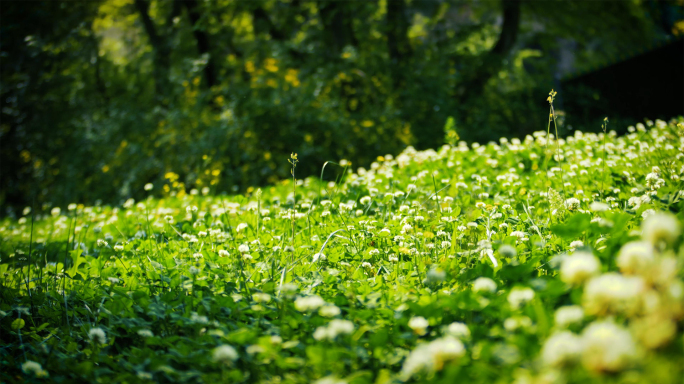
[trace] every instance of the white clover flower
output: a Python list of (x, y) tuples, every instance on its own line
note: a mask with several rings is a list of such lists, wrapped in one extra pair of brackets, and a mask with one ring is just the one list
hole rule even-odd
[(319, 260), (323, 261), (327, 259), (326, 255), (323, 253), (317, 253), (313, 255), (313, 257), (312, 262), (315, 263), (319, 261)]
[(600, 276), (595, 277), (588, 281), (585, 287), (583, 299), (583, 306), (587, 314), (592, 315), (607, 313), (623, 313), (630, 314), (636, 312), (640, 304), (640, 296), (644, 289), (644, 280), (640, 277), (623, 276), (617, 273), (607, 273)]
[(469, 339), (471, 334), (469, 329), (465, 323), (459, 322), (452, 322), (447, 328), (447, 332), (448, 334), (461, 340)]
[(512, 332), (522, 328), (523, 329), (532, 327), (532, 322), (530, 318), (526, 316), (513, 316), (515, 317), (510, 317), (505, 320), (503, 326), (507, 331)]
[(351, 321), (338, 319), (334, 319), (326, 326), (322, 326), (317, 328), (313, 335), (314, 339), (319, 340), (334, 340), (338, 336), (344, 334), (351, 334), (354, 330), (354, 325)]
[(309, 312), (314, 311), (327, 303), (320, 297), (316, 295), (301, 297), (296, 299), (294, 305), (297, 310), (301, 312)]
[(330, 335), (334, 335), (333, 337), (334, 339), (337, 335), (344, 334), (351, 334), (354, 330), (354, 325), (351, 321), (338, 319), (333, 319), (328, 325), (328, 331)]
[(320, 379), (319, 379), (313, 383), (315, 384), (347, 384), (348, 382), (331, 375), (332, 376), (327, 376)]
[(522, 239), (526, 236), (525, 232), (521, 231), (515, 231), (511, 232), (510, 236), (515, 237), (519, 238), (517, 239)]
[(144, 185), (144, 189), (145, 191), (149, 191), (153, 189), (154, 187), (152, 183), (148, 183)]
[(22, 364), (22, 371), (26, 374), (31, 374), (37, 377), (48, 377), (49, 373), (43, 369), (40, 363), (28, 360)]
[(371, 201), (371, 197), (369, 196), (365, 196), (360, 199), (360, 203), (363, 205), (366, 205), (370, 203)]
[(114, 250), (118, 252), (122, 252), (124, 249), (124, 245), (122, 244), (116, 244), (113, 248)]
[(516, 287), (511, 290), (507, 298), (509, 303), (513, 309), (518, 309), (524, 304), (530, 301), (534, 298), (535, 294), (533, 290), (529, 288), (522, 288)]
[(457, 360), (465, 354), (465, 347), (461, 341), (451, 336), (447, 336), (428, 343), (419, 344), (409, 355), (404, 362), (402, 368), (402, 375), (404, 380), (408, 380), (412, 376), (422, 371), (431, 372), (439, 371), (444, 368), (444, 363)]
[(668, 243), (672, 243), (680, 235), (681, 229), (681, 225), (675, 216), (671, 214), (662, 212), (657, 212), (646, 218), (642, 224), (642, 238), (647, 241), (651, 242), (654, 246), (658, 246), (661, 242)]
[(106, 338), (106, 334), (102, 328), (96, 327), (89, 330), (88, 336), (91, 341), (91, 342), (98, 343), (103, 345), (107, 342)]
[(56, 208), (52, 208), (51, 213), (52, 216), (59, 216), (61, 212), (61, 209), (58, 207), (54, 207)]
[(574, 211), (580, 208), (580, 201), (576, 198), (568, 198), (564, 203), (565, 207), (570, 211)]
[(120, 281), (120, 279), (119, 278), (109, 277), (108, 276), (108, 281), (109, 279), (110, 283), (114, 284), (118, 284)]
[(270, 294), (259, 292), (252, 295), (253, 300), (258, 303), (266, 303), (270, 302), (271, 298), (272, 298)]
[(372, 268), (372, 264), (368, 262), (363, 262), (362, 265), (362, 267), (366, 269), (370, 269)]
[(389, 262), (391, 262), (395, 263), (399, 261), (397, 256), (394, 254), (390, 254), (388, 258)]
[(570, 249), (574, 250), (579, 247), (583, 247), (584, 245), (584, 243), (580, 240), (574, 240), (576, 241), (572, 241), (569, 246)]
[(542, 349), (542, 359), (545, 365), (555, 368), (561, 368), (573, 364), (578, 361), (582, 350), (582, 341), (580, 337), (569, 331), (561, 331), (554, 334), (546, 340)]
[(97, 242), (97, 246), (100, 247), (107, 247), (108, 245), (107, 241), (106, 241), (102, 239), (98, 239)]
[(657, 212), (653, 209), (648, 209), (644, 211), (643, 211), (641, 216), (642, 216), (643, 219), (647, 219), (647, 218)]
[(152, 331), (148, 329), (140, 329), (142, 330), (138, 330), (137, 333), (138, 335), (145, 338), (149, 337), (153, 337), (154, 335)]
[(633, 241), (623, 245), (618, 254), (616, 261), (616, 263), (620, 270), (624, 274), (642, 274), (647, 271), (650, 266), (652, 266), (655, 260), (653, 246), (650, 242), (642, 241)]
[(445, 280), (446, 274), (443, 270), (435, 268), (431, 268), (427, 273), (426, 275), (426, 279), (428, 284), (432, 283), (434, 284), (443, 282)]
[(476, 279), (473, 283), (472, 291), (477, 292), (488, 292), (492, 293), (496, 292), (497, 288), (497, 284), (491, 279), (486, 277), (481, 277)]
[(219, 250), (218, 253), (219, 257), (227, 257), (229, 256), (229, 252), (226, 250)]
[(378, 255), (380, 254), (380, 250), (376, 249), (372, 249), (369, 251), (369, 255), (372, 256)]
[(174, 223), (174, 217), (169, 215), (166, 215), (164, 218), (167, 223), (172, 224)]
[(581, 306), (574, 305), (569, 306), (565, 306), (561, 307), (555, 312), (554, 317), (556, 326), (561, 328), (565, 328), (570, 325), (581, 322), (584, 317), (584, 311)]
[(595, 201), (590, 204), (590, 210), (596, 212), (601, 212), (606, 211), (610, 209), (610, 207), (608, 204), (601, 202)]
[(243, 254), (249, 252), (250, 250), (249, 246), (246, 244), (242, 244), (238, 247), (238, 251)]
[(421, 336), (427, 333), (427, 329), (429, 325), (428, 321), (423, 317), (419, 316), (417, 317), (412, 317), (409, 321), (408, 325), (417, 335)]
[(236, 228), (236, 232), (240, 233), (241, 232), (249, 226), (247, 223), (239, 223)]
[(563, 259), (560, 270), (561, 280), (566, 283), (573, 285), (577, 285), (582, 283), (586, 280), (600, 271), (600, 263), (594, 255), (588, 252), (579, 251)]
[(227, 363), (231, 363), (239, 358), (237, 351), (232, 346), (228, 345), (221, 345), (213, 349), (212, 355), (213, 361), (218, 362)]
[(618, 372), (630, 366), (638, 357), (636, 346), (630, 333), (625, 329), (614, 324), (611, 320), (595, 322), (586, 327), (581, 336), (582, 344), (582, 362), (585, 368), (591, 371), (600, 373), (607, 372)]
[(322, 306), (319, 310), (319, 315), (320, 315), (324, 317), (333, 317), (338, 316), (341, 312), (340, 308), (334, 305), (324, 305), (326, 306)]
[(391, 235), (391, 231), (387, 228), (383, 228), (380, 232), (379, 230), (378, 236), (383, 237), (387, 237)]

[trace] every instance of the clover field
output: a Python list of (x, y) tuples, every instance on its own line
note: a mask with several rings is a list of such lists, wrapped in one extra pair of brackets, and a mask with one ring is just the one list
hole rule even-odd
[[(21, 216), (0, 221), (0, 382), (110, 383), (182, 382), (195, 383), (381, 383), (422, 382), (517, 383), (680, 382), (684, 374), (684, 303), (682, 225), (684, 218), (684, 124), (675, 120), (630, 127), (628, 135), (580, 133), (558, 140), (546, 132), (482, 145), (462, 143), (422, 152), (409, 148), (400, 154), (380, 156), (368, 169), (356, 169), (346, 160), (322, 165), (321, 178), (292, 179), (236, 196), (179, 188), (174, 174), (169, 174), (166, 197), (127, 201), (119, 206), (26, 207)], [(149, 185), (150, 193), (165, 187)]]

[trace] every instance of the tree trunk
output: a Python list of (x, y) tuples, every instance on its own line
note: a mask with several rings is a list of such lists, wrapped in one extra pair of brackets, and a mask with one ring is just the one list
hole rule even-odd
[(457, 100), (461, 103), (468, 99), (476, 98), (481, 96), (488, 80), (500, 71), (506, 58), (510, 53), (516, 41), (520, 23), (520, 0), (501, 0), (501, 4), (503, 9), (503, 21), (501, 31), (497, 42), (491, 51), (483, 55), (479, 60), (479, 65), (473, 65), (474, 68), (472, 72), (464, 74), (464, 80), (460, 82), (456, 94)]
[(387, 14), (386, 18), (387, 24), (387, 34), (388, 50), (390, 61), (390, 67), (392, 74), (392, 79), (395, 89), (399, 88), (404, 81), (405, 61), (411, 53), (411, 47), (409, 43), (407, 35), (409, 24), (406, 15), (406, 7), (405, 0), (387, 1)]
[(143, 26), (147, 34), (153, 48), (154, 56), (154, 65), (153, 74), (155, 82), (155, 88), (157, 97), (162, 98), (169, 94), (169, 81), (170, 59), (170, 48), (164, 38), (160, 36), (149, 14), (149, 2), (144, 0), (135, 0), (135, 5), (140, 15)]
[(193, 34), (196, 40), (198, 51), (200, 55), (207, 55), (208, 59), (207, 63), (204, 68), (204, 75), (207, 87), (210, 88), (217, 84), (217, 80), (214, 60), (211, 54), (209, 38), (208, 34), (201, 29), (198, 24), (200, 18), (200, 14), (196, 0), (182, 0), (187, 10), (189, 18), (193, 27)]

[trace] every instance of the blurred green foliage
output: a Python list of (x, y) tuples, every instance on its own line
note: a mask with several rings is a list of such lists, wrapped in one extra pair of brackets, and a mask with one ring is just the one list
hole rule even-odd
[(543, 128), (546, 120), (545, 94), (558, 81), (561, 46), (572, 40), (575, 68), (593, 64), (627, 49), (650, 43), (668, 33), (657, 21), (662, 4), (640, 1), (575, 3), (562, 1), (533, 2), (385, 1), (176, 1), (110, 0), (102, 1), (4, 2), (1, 14), (1, 80), (2, 120), (0, 124), (1, 180), (0, 207), (32, 204), (108, 201), (140, 196), (146, 183), (153, 183), (158, 194), (189, 188), (209, 188), (213, 192), (238, 190), (284, 178), (289, 174), (287, 155), (297, 151), (301, 161), (296, 170), (302, 176), (318, 173), (323, 161), (345, 159), (366, 167), (378, 155), (398, 152), (409, 144), (423, 149), (445, 143), (445, 120), (453, 115), (450, 132), (467, 141), (485, 141), (504, 136), (516, 136)]

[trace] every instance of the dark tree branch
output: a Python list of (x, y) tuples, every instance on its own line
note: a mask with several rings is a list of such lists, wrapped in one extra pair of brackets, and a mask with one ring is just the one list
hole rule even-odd
[(204, 74), (206, 82), (208, 88), (210, 88), (217, 84), (217, 80), (214, 61), (211, 55), (209, 38), (208, 34), (199, 27), (200, 15), (197, 2), (196, 0), (184, 0), (183, 3), (185, 6), (190, 20), (193, 27), (193, 34), (196, 40), (198, 52), (202, 55), (208, 55), (208, 60), (204, 70)]
[(509, 54), (517, 38), (520, 22), (520, 1), (516, 0), (502, 0), (503, 12), (503, 20), (502, 29), (497, 42), (491, 52), (493, 54), (505, 56)]
[(318, 3), (319, 14), (323, 25), (323, 41), (329, 53), (329, 56), (338, 57), (344, 47), (348, 45), (358, 46), (358, 42), (353, 31), (352, 18), (348, 13), (346, 8), (347, 4), (343, 1), (331, 1), (319, 0)]
[(158, 97), (165, 97), (168, 93), (168, 84), (170, 64), (170, 49), (167, 43), (160, 35), (149, 14), (149, 2), (142, 0), (135, 0), (135, 5), (138, 11), (145, 30), (147, 34), (154, 51), (154, 73), (156, 93)]
[(390, 66), (392, 73), (392, 77), (395, 89), (400, 87), (404, 77), (405, 68), (404, 63), (407, 58), (412, 52), (407, 35), (409, 24), (406, 15), (406, 5), (405, 0), (396, 0), (387, 2), (387, 14), (386, 18), (387, 24), (387, 33), (388, 49), (390, 60)]
[(479, 63), (470, 66), (474, 70), (463, 74), (463, 79), (458, 86), (456, 96), (458, 103), (462, 103), (467, 99), (474, 99), (482, 95), (486, 84), (489, 80), (501, 70), (504, 61), (511, 52), (516, 41), (520, 23), (521, 12), (520, 7), (520, 0), (501, 0), (503, 12), (503, 19), (502, 28), (498, 40), (492, 50), (478, 58)]
[(281, 41), (285, 40), (285, 36), (273, 23), (265, 10), (261, 6), (257, 6), (253, 12), (253, 19), (256, 26), (263, 24), (266, 28), (266, 32), (275, 40)]

